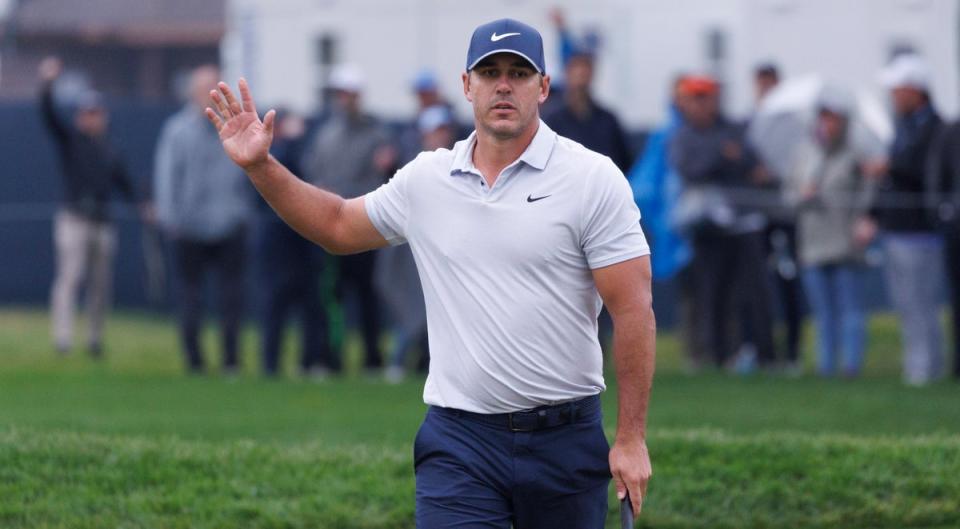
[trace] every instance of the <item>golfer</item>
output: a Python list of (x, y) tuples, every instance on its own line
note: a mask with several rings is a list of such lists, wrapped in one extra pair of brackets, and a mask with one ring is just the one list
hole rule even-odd
[[(361, 252), (393, 244), (410, 243), (422, 282), (427, 311), (431, 360), (423, 397), (429, 408), (414, 444), (417, 528), (603, 528), (611, 473), (620, 499), (628, 493), (638, 512), (652, 471), (644, 438), (647, 407), (654, 366), (655, 325), (651, 302), (649, 251), (627, 181), (611, 160), (554, 133), (539, 119), (538, 108), (548, 97), (551, 81), (545, 73), (541, 35), (532, 27), (506, 18), (480, 26), (473, 33), (462, 78), (464, 95), (474, 109), (475, 132), (452, 148), (419, 154), (386, 184), (365, 196), (347, 199), (311, 186), (294, 176), (268, 153), (274, 131), (275, 111), (268, 111), (261, 122), (245, 80), (239, 82), (240, 102), (223, 82), (211, 94), (215, 109), (206, 110), (228, 153), (282, 218), (301, 234), (336, 255)], [(596, 323), (602, 300), (612, 314), (619, 409), (615, 441), (611, 449), (602, 429), (599, 393), (605, 389)]]

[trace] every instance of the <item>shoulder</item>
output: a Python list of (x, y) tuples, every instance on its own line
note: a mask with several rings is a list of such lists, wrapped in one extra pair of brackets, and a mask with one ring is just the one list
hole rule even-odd
[(556, 158), (552, 162), (566, 167), (577, 168), (572, 174), (577, 174), (584, 178), (588, 187), (595, 185), (604, 185), (621, 180), (625, 180), (623, 173), (609, 157), (591, 150), (579, 143), (563, 136), (557, 135), (556, 143), (553, 154)]
[(178, 111), (166, 119), (163, 128), (163, 132), (167, 134), (175, 134), (187, 129), (191, 128), (192, 116), (189, 108), (183, 108)]
[(419, 153), (416, 157), (401, 168), (396, 174), (396, 176), (408, 179), (423, 179), (438, 174), (449, 174), (454, 160), (454, 151), (449, 149), (438, 149), (434, 151), (424, 151)]

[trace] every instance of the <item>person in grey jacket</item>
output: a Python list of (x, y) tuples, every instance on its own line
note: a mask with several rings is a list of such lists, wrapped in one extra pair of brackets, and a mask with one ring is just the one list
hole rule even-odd
[(208, 126), (203, 112), (211, 90), (215, 89), (220, 75), (218, 67), (206, 65), (194, 69), (190, 81), (190, 102), (166, 122), (160, 136), (155, 157), (154, 190), (158, 221), (173, 245), (179, 277), (180, 330), (188, 371), (200, 372), (204, 371), (204, 357), (199, 340), (203, 311), (203, 280), (206, 269), (212, 269), (219, 277), (224, 372), (230, 374), (238, 369), (238, 335), (244, 300), (244, 266), (246, 258), (246, 224), (252, 212), (252, 197), (246, 186), (245, 176), (223, 152), (217, 133)]
[(860, 167), (865, 162), (850, 141), (849, 129), (851, 104), (847, 95), (832, 89), (821, 95), (816, 125), (811, 139), (797, 148), (792, 173), (787, 175), (785, 190), (787, 202), (797, 208), (798, 249), (806, 295), (813, 311), (817, 328), (818, 371), (821, 376), (833, 376), (837, 372), (838, 350), (841, 358), (841, 373), (847, 377), (854, 377), (861, 373), (865, 343), (865, 315), (863, 303), (864, 250), (876, 234), (876, 226), (868, 216), (875, 190), (875, 182), (862, 174)]
[[(335, 108), (331, 116), (316, 132), (312, 139), (308, 140), (301, 164), (306, 180), (324, 189), (344, 197), (357, 197), (372, 191), (385, 182), (396, 164), (397, 153), (387, 129), (376, 119), (361, 110), (361, 97), (364, 81), (362, 73), (353, 65), (340, 65), (331, 72), (329, 87), (334, 93)], [(326, 261), (337, 272), (336, 293), (341, 301), (349, 288), (356, 292), (359, 305), (365, 352), (364, 368), (369, 372), (378, 371), (383, 364), (378, 344), (381, 330), (380, 303), (374, 284), (374, 276), (376, 253), (370, 252), (347, 256), (332, 256)], [(330, 332), (334, 336), (342, 333)]]

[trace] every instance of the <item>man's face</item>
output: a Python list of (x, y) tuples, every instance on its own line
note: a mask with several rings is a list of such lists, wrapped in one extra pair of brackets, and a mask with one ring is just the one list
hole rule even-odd
[(108, 126), (108, 116), (106, 111), (102, 108), (91, 108), (87, 109), (82, 109), (77, 112), (75, 116), (75, 127), (82, 133), (88, 136), (95, 137), (100, 137), (106, 134)]
[(754, 83), (756, 101), (759, 102), (763, 100), (766, 96), (778, 83), (778, 78), (774, 75), (766, 73), (762, 73), (755, 76)]
[(423, 109), (440, 103), (441, 99), (437, 90), (433, 89), (425, 89), (423, 90), (417, 90), (416, 95), (419, 107)]
[(826, 110), (822, 110), (818, 115), (817, 126), (823, 138), (827, 143), (832, 144), (838, 143), (844, 136), (846, 129), (846, 118), (840, 114)]
[(906, 86), (892, 88), (891, 93), (894, 109), (897, 115), (906, 115), (911, 113), (922, 106), (924, 99), (923, 92), (913, 87)]
[(476, 126), (499, 138), (506, 139), (518, 137), (536, 122), (538, 117), (539, 105), (545, 101), (549, 93), (549, 76), (542, 76), (523, 58), (511, 53), (499, 53), (486, 58), (469, 72), (463, 74), (464, 94), (473, 106)]
[(191, 74), (190, 83), (190, 97), (193, 105), (198, 108), (202, 109), (210, 105), (210, 92), (216, 89), (218, 81), (220, 80), (220, 73), (219, 69), (213, 66), (208, 65), (196, 68)]
[(342, 111), (349, 115), (354, 115), (359, 113), (360, 107), (360, 96), (359, 92), (346, 90), (337, 90), (335, 93), (335, 99), (338, 106)]
[(593, 61), (589, 56), (583, 55), (579, 55), (571, 58), (568, 62), (565, 69), (566, 87), (568, 90), (579, 91), (587, 91), (592, 83), (593, 75)]
[(712, 125), (716, 118), (718, 110), (718, 98), (716, 93), (702, 93), (691, 95), (685, 99), (684, 109), (686, 113), (686, 118), (694, 125), (700, 127), (704, 127)]

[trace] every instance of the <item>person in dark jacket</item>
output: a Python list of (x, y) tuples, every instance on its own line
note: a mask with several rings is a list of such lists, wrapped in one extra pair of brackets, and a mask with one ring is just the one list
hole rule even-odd
[(878, 222), (882, 237), (888, 293), (901, 322), (904, 351), (903, 359), (904, 381), (911, 385), (923, 385), (939, 377), (943, 371), (942, 338), (939, 319), (942, 280), (943, 242), (926, 202), (932, 156), (937, 139), (942, 129), (942, 121), (933, 106), (929, 92), (929, 72), (923, 60), (914, 54), (904, 54), (895, 58), (882, 73), (883, 84), (890, 90), (896, 115), (895, 136), (886, 162), (867, 164), (864, 171), (879, 181), (879, 192), (873, 213)]
[(561, 39), (568, 44), (564, 59), (564, 87), (562, 93), (562, 104), (551, 105), (544, 108), (543, 120), (554, 131), (583, 145), (589, 149), (611, 158), (621, 171), (628, 172), (633, 161), (625, 133), (619, 121), (613, 113), (594, 100), (591, 88), (594, 74), (596, 46), (577, 42), (570, 36), (561, 16), (555, 21), (561, 34)]
[(937, 165), (932, 175), (935, 179), (929, 188), (937, 222), (944, 239), (945, 262), (950, 290), (951, 320), (953, 343), (953, 359), (952, 376), (960, 382), (960, 120), (947, 127), (942, 135), (942, 140), (936, 154)]
[[(341, 366), (338, 357), (332, 354), (327, 330), (328, 322), (319, 287), (322, 250), (296, 233), (262, 200), (258, 202), (255, 236), (255, 253), (261, 302), (262, 369), (265, 376), (278, 376), (280, 367), (280, 350), (285, 324), (294, 309), (299, 310), (301, 338), (300, 374), (319, 379), (332, 372), (338, 372)], [(306, 127), (304, 119), (293, 113), (281, 111), (277, 120), (277, 133), (272, 150), (275, 158), (286, 165), (294, 174), (301, 175), (299, 164)]]
[(765, 224), (764, 216), (743, 203), (753, 186), (752, 179), (758, 163), (746, 145), (743, 128), (727, 121), (719, 112), (719, 86), (715, 80), (706, 76), (688, 76), (681, 83), (680, 90), (684, 97), (684, 121), (671, 140), (670, 160), (683, 181), (684, 190), (678, 202), (675, 218), (690, 237), (693, 248), (692, 270), (694, 297), (698, 309), (700, 342), (707, 350), (703, 357), (712, 358), (718, 368), (726, 365), (733, 351), (730, 329), (742, 306), (743, 323), (756, 349), (756, 359), (762, 367), (774, 360), (770, 292), (764, 267), (762, 234)]
[[(137, 198), (125, 165), (107, 139), (109, 117), (100, 95), (92, 91), (81, 94), (71, 124), (59, 116), (54, 104), (53, 87), (62, 70), (62, 63), (58, 58), (48, 57), (41, 62), (39, 72), (41, 80), (40, 104), (43, 121), (56, 145), (65, 186), (62, 204), (54, 219), (54, 236), (56, 255), (56, 274), (51, 293), (52, 331), (55, 347), (60, 353), (67, 354), (73, 345), (73, 325), (79, 288), (86, 276), (86, 297), (89, 322), (88, 347), (94, 358), (103, 355), (102, 337), (105, 315), (111, 294), (111, 280), (116, 241), (116, 233), (109, 215), (110, 198), (113, 191), (118, 191), (131, 202)], [(140, 206), (142, 216), (149, 217), (149, 207), (144, 204)]]

